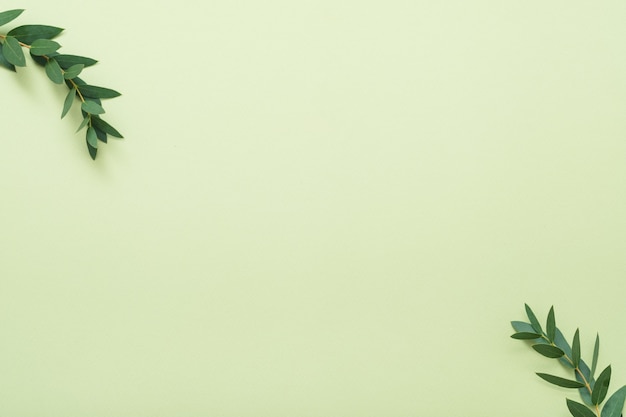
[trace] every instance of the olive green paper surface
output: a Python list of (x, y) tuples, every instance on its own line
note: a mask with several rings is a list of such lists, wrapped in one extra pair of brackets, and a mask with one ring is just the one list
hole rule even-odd
[(60, 121), (65, 91), (32, 62), (17, 72), (0, 71), (0, 389), (0, 416), (276, 417), (481, 416), (567, 415), (565, 392), (534, 376), (532, 370), (563, 376), (562, 370), (511, 338), (510, 319), (524, 320), (524, 301), (542, 317), (555, 304), (561, 329), (570, 336), (580, 326), (582, 353), (589, 357), (597, 330), (604, 341), (600, 370), (611, 363), (616, 387), (626, 383), (624, 317), (626, 209), (626, 6), (623, 2), (507, 1), (158, 1), (154, 3), (11, 0), (1, 6), (28, 10), (17, 22), (63, 26), (62, 51), (99, 59), (88, 75), (94, 85), (112, 85), (124, 95), (108, 103), (107, 112), (125, 137), (102, 146), (94, 163), (85, 152), (83, 136), (73, 133), (81, 118), (73, 111)]

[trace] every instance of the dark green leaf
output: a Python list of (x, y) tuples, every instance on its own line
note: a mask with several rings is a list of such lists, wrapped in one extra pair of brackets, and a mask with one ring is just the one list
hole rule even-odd
[(85, 65), (81, 64), (77, 64), (72, 66), (64, 71), (64, 78), (67, 79), (72, 79), (78, 76), (82, 71)]
[(95, 116), (92, 119), (92, 124), (97, 128), (114, 137), (120, 138), (124, 138), (123, 137), (115, 128), (99, 117)]
[(94, 148), (97, 148), (98, 142), (97, 135), (94, 128), (90, 126), (87, 130), (86, 138), (89, 145)]
[(46, 73), (50, 80), (57, 84), (63, 84), (64, 80), (64, 76), (63, 75), (62, 70), (57, 62), (54, 58), (50, 58), (45, 66)]
[(64, 30), (61, 28), (44, 25), (24, 25), (15, 28), (8, 32), (7, 36), (12, 36), (18, 39), (19, 41), (29, 45), (33, 42), (39, 39), (50, 39), (56, 36)]
[(592, 379), (595, 377), (595, 373), (597, 366), (600, 345), (599, 334), (597, 334), (595, 342), (593, 354), (592, 363), (590, 374)]
[(93, 159), (91, 160), (95, 160), (97, 155), (97, 148), (92, 147), (87, 140), (87, 145), (90, 156)]
[[(100, 99), (88, 98), (83, 99), (86, 101), (90, 101), (94, 102), (99, 105), (102, 106), (102, 103)], [(85, 110), (81, 108), (81, 112), (83, 117), (85, 117), (88, 115), (91, 113), (85, 112)], [(97, 115), (91, 115), (93, 121), (93, 118), (98, 117)]]
[(567, 399), (567, 406), (569, 410), (573, 417), (597, 417), (588, 407), (584, 405), (569, 399)]
[(103, 142), (103, 143), (107, 143), (107, 136), (106, 132), (101, 131), (101, 130), (94, 127), (96, 134), (99, 140)]
[(537, 373), (537, 375), (546, 381), (553, 384), (566, 388), (581, 388), (585, 386), (585, 385), (577, 381), (570, 380), (556, 376), (548, 374), (542, 373)]
[(3, 50), (3, 46), (4, 45), (0, 44), (0, 66), (1, 66), (10, 70), (16, 72), (16, 69), (14, 65), (8, 62), (4, 56)]
[(599, 376), (594, 385), (591, 397), (592, 404), (597, 405), (601, 403), (606, 396), (610, 382), (611, 374), (611, 366), (609, 365)]
[(100, 105), (95, 102), (91, 101), (84, 101), (81, 106), (82, 110), (88, 113), (92, 114), (96, 114), (96, 115), (105, 113), (105, 111)]
[(7, 36), (3, 45), (3, 53), (7, 61), (12, 64), (16, 66), (21, 67), (26, 66), (25, 56), (19, 43), (17, 39), (11, 36)]
[(81, 64), (87, 67), (91, 66), (97, 63), (98, 61), (91, 58), (74, 55), (62, 54), (56, 56), (56, 58), (62, 68), (66, 69), (74, 65)]
[(39, 39), (34, 41), (31, 45), (30, 52), (32, 55), (39, 56), (48, 55), (57, 51), (61, 46), (60, 44), (54, 41), (46, 39)]
[(532, 310), (528, 305), (529, 304), (525, 304), (525, 306), (526, 312), (532, 326), (536, 333), (542, 334), (543, 332), (542, 328), (536, 316)]
[(626, 396), (626, 386), (623, 386), (613, 394), (607, 401), (603, 408), (601, 413), (601, 417), (620, 417), (623, 410)]
[(536, 344), (531, 347), (534, 349), (540, 354), (549, 358), (560, 358), (565, 354), (562, 350), (557, 347), (551, 345), (543, 344)]
[(65, 100), (61, 117), (62, 119), (67, 114), (71, 107), (74, 101), (76, 94), (76, 89), (72, 88), (67, 95)]
[(580, 347), (579, 329), (577, 329), (574, 336), (572, 346), (572, 361), (575, 368), (578, 368), (580, 361), (581, 356)]
[(88, 115), (86, 116), (84, 116), (83, 120), (80, 125), (78, 129), (77, 128), (77, 132), (84, 128), (88, 124), (90, 120), (90, 116)]
[(25, 9), (16, 9), (12, 10), (6, 11), (0, 13), (0, 26), (5, 25), (5, 24), (10, 22), (19, 16), (24, 10)]
[(523, 340), (530, 340), (537, 339), (542, 337), (542, 335), (536, 333), (522, 332), (518, 332), (512, 335), (511, 334), (511, 338)]
[(100, 98), (104, 99), (117, 97), (121, 95), (120, 93), (114, 90), (102, 87), (95, 86), (89, 85), (81, 85), (79, 88), (83, 96), (87, 97), (96, 98)]
[(556, 328), (555, 319), (554, 307), (552, 306), (548, 314), (546, 326), (546, 334), (549, 342), (553, 342), (555, 337)]

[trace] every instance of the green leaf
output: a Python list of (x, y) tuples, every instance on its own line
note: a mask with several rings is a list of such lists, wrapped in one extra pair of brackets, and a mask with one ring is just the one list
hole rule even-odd
[(581, 388), (586, 386), (579, 382), (544, 373), (537, 373), (537, 375), (546, 381), (555, 385), (566, 388)]
[(97, 148), (98, 144), (98, 142), (97, 135), (94, 128), (89, 126), (86, 136), (88, 144), (92, 147)]
[(542, 334), (543, 332), (542, 328), (536, 316), (532, 310), (528, 305), (529, 304), (525, 304), (525, 307), (527, 315), (533, 328), (537, 333)]
[(72, 79), (78, 76), (82, 71), (85, 65), (81, 64), (77, 64), (70, 67), (64, 71), (64, 78), (67, 79)]
[(57, 51), (61, 46), (60, 44), (54, 41), (46, 39), (39, 39), (34, 41), (31, 45), (30, 52), (32, 55), (39, 56), (48, 55), (52, 53)]
[(524, 332), (535, 333), (535, 331), (532, 327), (531, 324), (525, 322), (519, 321), (512, 321), (510, 322), (513, 328), (516, 332)]
[(15, 66), (7, 61), (4, 55), (3, 50), (3, 46), (4, 45), (0, 44), (0, 66), (1, 66), (10, 70), (16, 72), (16, 70)]
[(597, 417), (588, 407), (584, 405), (569, 399), (567, 399), (567, 406), (569, 410), (573, 417)]
[(591, 397), (592, 401), (592, 404), (597, 405), (601, 403), (606, 396), (610, 382), (611, 374), (611, 365), (604, 369), (597, 379), (593, 388)]
[(7, 61), (15, 66), (22, 67), (26, 66), (25, 56), (19, 43), (17, 39), (11, 36), (7, 36), (4, 43), (3, 48), (3, 53)]
[(97, 135), (94, 128), (90, 127), (87, 129), (86, 138), (87, 145), (91, 158), (95, 160), (97, 153), (98, 140)]
[(67, 114), (71, 107), (74, 101), (76, 94), (76, 89), (72, 88), (67, 95), (65, 100), (61, 117), (62, 119)]
[(549, 358), (560, 358), (565, 354), (562, 350), (555, 346), (544, 344), (536, 344), (531, 347), (540, 354)]
[(525, 340), (530, 340), (537, 339), (542, 337), (542, 335), (536, 333), (522, 332), (518, 332), (510, 336), (514, 339)]
[(556, 330), (555, 318), (554, 307), (552, 306), (548, 314), (546, 326), (546, 334), (549, 341), (550, 342), (554, 342), (554, 341)]
[(577, 329), (575, 333), (572, 345), (572, 361), (575, 368), (578, 368), (580, 361), (581, 356), (580, 347), (579, 329)]
[(62, 69), (54, 58), (50, 58), (45, 66), (46, 73), (50, 80), (57, 84), (63, 84), (64, 80)]
[(50, 39), (56, 36), (64, 30), (64, 29), (56, 27), (44, 25), (24, 25), (15, 28), (8, 32), (7, 36), (12, 36), (18, 39), (19, 41), (29, 45), (33, 42), (39, 39)]
[(65, 69), (70, 67), (74, 65), (81, 64), (87, 67), (91, 66), (97, 63), (98, 61), (94, 59), (75, 55), (60, 54), (55, 57), (59, 63), (61, 67)]
[(76, 132), (80, 131), (81, 130), (88, 124), (90, 120), (90, 116), (88, 115), (84, 117), (83, 120), (80, 125)]
[(115, 128), (105, 121), (99, 117), (95, 116), (93, 117), (92, 118), (92, 124), (97, 128), (114, 137), (120, 138), (124, 138), (123, 137)]
[(92, 147), (87, 141), (87, 145), (90, 156), (93, 159), (91, 160), (95, 160), (97, 155), (97, 148)]
[(595, 378), (595, 373), (597, 366), (600, 345), (599, 334), (597, 334), (595, 342), (593, 354), (592, 365), (590, 373), (591, 379)]
[(121, 95), (120, 93), (114, 90), (102, 87), (95, 86), (89, 85), (81, 85), (79, 87), (81, 94), (86, 97), (95, 98), (100, 98), (104, 99), (117, 97)]
[(105, 111), (98, 103), (91, 101), (84, 101), (81, 106), (82, 110), (86, 112), (92, 114), (97, 114), (96, 115), (105, 113)]
[(103, 142), (103, 143), (107, 143), (107, 134), (101, 130), (94, 127), (96, 134), (99, 140)]
[(614, 393), (612, 395), (607, 401), (603, 408), (601, 413), (601, 417), (620, 417), (622, 413), (626, 396), (626, 386), (623, 386)]
[(24, 10), (25, 9), (16, 9), (12, 10), (6, 11), (0, 13), (0, 26), (5, 25), (5, 24), (10, 22), (19, 16)]

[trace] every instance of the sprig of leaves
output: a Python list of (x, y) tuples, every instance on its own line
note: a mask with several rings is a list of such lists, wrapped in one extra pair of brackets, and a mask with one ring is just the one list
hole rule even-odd
[[(107, 88), (88, 84), (78, 77), (84, 69), (98, 63), (95, 59), (82, 56), (61, 54), (57, 51), (62, 47), (58, 42), (52, 40), (65, 29), (57, 27), (44, 25), (23, 25), (10, 30), (7, 34), (0, 34), (0, 66), (15, 72), (17, 67), (26, 67), (26, 61), (23, 49), (28, 49), (31, 57), (36, 63), (44, 67), (46, 74), (50, 80), (56, 84), (65, 84), (69, 90), (63, 104), (61, 118), (65, 117), (77, 99), (81, 104), (81, 112), (83, 119), (77, 131), (86, 128), (86, 142), (89, 153), (92, 159), (96, 158), (98, 146), (98, 142), (107, 143), (108, 136), (123, 138), (119, 131), (112, 126), (100, 116), (106, 112), (102, 106), (102, 99), (108, 99), (120, 96), (120, 92)], [(22, 14), (23, 8), (0, 12), (0, 26), (7, 24)]]
[(601, 409), (601, 405), (606, 398), (611, 378), (611, 365), (607, 366), (596, 379), (595, 374), (598, 360), (600, 343), (598, 334), (596, 337), (592, 359), (592, 365), (590, 369), (581, 356), (580, 333), (578, 328), (574, 335), (571, 347), (556, 325), (554, 309), (552, 306), (547, 316), (545, 332), (532, 309), (525, 303), (526, 312), (529, 322), (513, 321), (511, 323), (516, 333), (510, 336), (515, 339), (530, 341), (534, 344), (530, 346), (537, 352), (546, 357), (556, 359), (574, 374), (574, 380), (554, 375), (542, 373), (536, 373), (540, 378), (552, 384), (565, 388), (578, 389), (584, 403), (578, 402), (570, 399), (566, 399), (567, 408), (574, 417), (621, 417), (626, 399), (626, 384), (611, 395)]

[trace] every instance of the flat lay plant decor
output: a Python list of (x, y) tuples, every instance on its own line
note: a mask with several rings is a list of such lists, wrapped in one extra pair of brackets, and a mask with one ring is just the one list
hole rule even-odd
[[(26, 60), (24, 50), (27, 50), (33, 61), (44, 68), (46, 75), (53, 83), (61, 85), (65, 84), (69, 90), (63, 104), (61, 118), (65, 117), (76, 100), (80, 102), (82, 121), (76, 132), (86, 128), (85, 136), (87, 148), (92, 159), (96, 158), (98, 147), (98, 142), (106, 143), (108, 136), (119, 138), (123, 137), (117, 130), (101, 117), (106, 112), (102, 106), (102, 100), (118, 97), (120, 93), (111, 89), (89, 84), (78, 77), (84, 69), (98, 63), (95, 59), (76, 55), (62, 54), (58, 52), (62, 45), (52, 39), (61, 33), (64, 29), (57, 27), (37, 24), (18, 26), (5, 33), (0, 33), (0, 66), (17, 73), (16, 67), (26, 67)], [(17, 9), (0, 12), (0, 29), (4, 29), (4, 25), (12, 21), (22, 14), (23, 9)]]
[(568, 398), (565, 403), (573, 417), (621, 417), (626, 397), (626, 385), (619, 388), (605, 402), (609, 389), (611, 378), (611, 365), (607, 366), (596, 378), (596, 369), (598, 361), (600, 342), (599, 335), (596, 336), (592, 359), (590, 367), (581, 357), (581, 346), (579, 329), (577, 329), (573, 337), (571, 346), (556, 325), (553, 306), (549, 311), (544, 330), (530, 306), (525, 305), (526, 312), (529, 322), (517, 321), (511, 322), (515, 332), (511, 338), (528, 341), (533, 349), (538, 353), (548, 358), (556, 359), (573, 375), (574, 379), (543, 373), (536, 374), (547, 382), (562, 387), (578, 390), (583, 403)]

